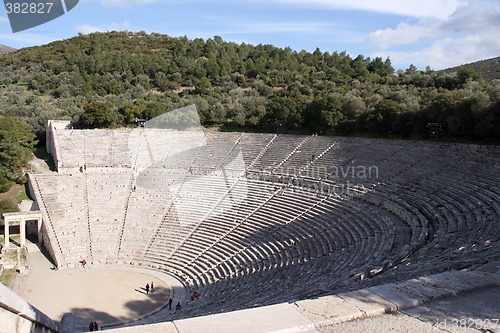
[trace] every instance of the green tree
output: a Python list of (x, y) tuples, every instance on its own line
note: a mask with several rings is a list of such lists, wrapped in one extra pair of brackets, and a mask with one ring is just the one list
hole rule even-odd
[(357, 78), (366, 78), (369, 74), (364, 57), (361, 55), (359, 55), (353, 60), (352, 67), (354, 71), (354, 76)]
[(394, 69), (392, 66), (390, 59), (388, 57), (384, 62), (381, 57), (376, 57), (374, 60), (369, 63), (368, 68), (368, 69), (371, 73), (375, 73), (381, 76), (386, 76), (391, 75), (394, 73)]
[[(106, 127), (131, 123), (139, 115), (150, 118), (189, 103), (198, 104), (201, 119), (213, 125), (228, 123), (270, 130), (276, 119), (283, 120), (288, 128), (310, 132), (311, 127), (338, 130), (341, 126), (353, 134), (360, 131), (381, 135), (405, 135), (410, 131), (415, 139), (428, 137), (426, 122), (441, 122), (444, 131), (458, 138), (487, 140), (497, 128), (493, 121), (498, 118), (485, 110), (496, 109), (500, 94), (499, 81), (485, 82), (478, 73), (495, 78), (495, 64), (491, 64), (484, 70), (473, 65), (461, 68), (436, 72), (428, 68), (422, 72), (412, 65), (406, 70), (399, 69), (396, 77), (390, 59), (378, 58), (371, 59), (360, 55), (352, 59), (347, 52), (295, 51), (290, 48), (283, 49), (270, 45), (254, 45), (225, 42), (218, 35), (208, 40), (200, 38), (190, 40), (186, 37), (173, 38), (166, 35), (124, 32), (86, 34), (40, 47), (23, 49), (0, 56), (0, 115), (12, 115), (25, 121), (41, 136), (48, 118), (81, 119), (82, 125), (89, 127)], [(340, 109), (328, 99), (328, 93), (343, 105)], [(148, 108), (141, 112), (143, 106), (136, 105), (135, 100), (144, 100)], [(106, 103), (110, 105), (85, 106), (89, 101)], [(388, 100), (398, 104), (398, 112), (393, 112)]]
[(141, 99), (139, 99), (132, 102), (129, 102), (125, 104), (121, 107), (120, 112), (123, 116), (125, 123), (130, 124), (134, 124), (136, 120), (136, 118), (140, 118), (143, 117), (143, 114), (146, 109), (146, 104), (145, 100)]
[(0, 117), (0, 182), (2, 191), (8, 190), (13, 181), (19, 183), (24, 180), (22, 172), (22, 168), (26, 167), (32, 156), (32, 151), (34, 146), (37, 142), (31, 127), (25, 123), (13, 117)]
[(463, 66), (465, 67), (460, 67), (457, 72), (457, 77), (458, 83), (462, 86), (466, 84), (468, 80), (473, 81), (477, 81), (484, 84), (484, 82), (480, 74), (472, 68)]
[(81, 118), (83, 126), (89, 128), (104, 128), (115, 127), (118, 123), (118, 116), (112, 104), (108, 102), (94, 102), (86, 105), (84, 109), (84, 113)]
[(322, 132), (330, 128), (337, 126), (344, 118), (342, 111), (342, 102), (334, 96), (328, 96), (328, 97), (312, 101), (307, 107), (305, 111), (305, 122), (307, 127), (314, 132)]
[(196, 86), (196, 91), (201, 94), (206, 94), (208, 91), (212, 86), (211, 82), (210, 81), (207, 77), (202, 77), (198, 82)]
[(268, 110), (269, 112), (267, 116), (269, 124), (274, 124), (275, 120), (278, 119), (285, 122), (286, 127), (296, 129), (301, 128), (304, 122), (303, 114), (305, 107), (305, 103), (299, 98), (294, 98), (286, 96), (278, 97), (272, 99), (269, 103)]
[(383, 134), (392, 134), (393, 130), (393, 125), (397, 119), (400, 112), (400, 108), (399, 104), (395, 101), (387, 99), (385, 99), (376, 104), (374, 112), (381, 115), (381, 120), (376, 126), (378, 133)]
[(224, 122), (226, 118), (227, 112), (224, 106), (219, 102), (217, 102), (217, 103), (211, 106), (209, 114), (209, 120), (213, 123), (219, 123), (219, 124)]
[(19, 208), (17, 204), (14, 200), (10, 199), (8, 199), (0, 201), (0, 217), (4, 214), (2, 213), (18, 212), (19, 210)]

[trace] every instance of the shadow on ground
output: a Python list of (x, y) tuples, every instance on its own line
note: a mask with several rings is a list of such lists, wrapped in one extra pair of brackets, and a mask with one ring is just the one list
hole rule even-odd
[[(109, 313), (100, 311), (90, 308), (74, 308), (70, 310), (75, 316), (78, 327), (86, 328), (90, 322), (96, 321), (102, 326), (106, 326), (112, 324), (123, 323), (127, 323), (141, 319), (145, 315), (156, 312), (165, 306), (170, 294), (169, 295), (169, 288), (157, 287), (154, 293), (149, 293), (149, 300), (135, 300), (127, 302), (122, 306), (128, 310), (128, 315), (124, 316), (115, 316)], [(134, 290), (140, 293), (146, 295), (145, 288), (139, 287)], [(106, 297), (101, 295), (96, 295), (96, 297)]]

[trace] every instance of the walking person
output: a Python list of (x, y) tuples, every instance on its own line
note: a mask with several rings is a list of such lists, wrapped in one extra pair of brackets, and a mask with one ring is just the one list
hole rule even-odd
[(176, 306), (176, 311), (179, 311), (181, 309), (181, 305), (179, 301)]
[(99, 326), (97, 322), (95, 320), (94, 323), (94, 331), (98, 331), (99, 330)]
[(89, 330), (90, 332), (94, 331), (94, 322), (90, 322), (89, 326)]
[(152, 281), (151, 286), (151, 293), (154, 293), (154, 285)]
[(168, 302), (169, 306), (169, 310), (172, 310), (172, 305), (173, 301), (172, 298), (169, 298)]
[(148, 296), (149, 294), (150, 288), (149, 284), (146, 284), (146, 292)]

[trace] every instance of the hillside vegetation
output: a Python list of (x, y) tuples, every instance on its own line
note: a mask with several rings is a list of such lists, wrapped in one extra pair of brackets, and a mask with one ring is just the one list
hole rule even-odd
[[(28, 163), (32, 156), (32, 151), (36, 142), (35, 136), (32, 129), (25, 123), (13, 117), (6, 117), (0, 116), (0, 193), (8, 191), (14, 183), (22, 184), (25, 180), (22, 170)], [(3, 201), (0, 201), (0, 212), (4, 211)]]
[(483, 60), (468, 64), (463, 65), (458, 67), (455, 67), (445, 70), (446, 73), (452, 73), (464, 68), (469, 68), (481, 74), (482, 77), (487, 81), (500, 80), (500, 57), (496, 57), (491, 59)]
[(42, 133), (46, 120), (53, 118), (71, 119), (86, 128), (133, 126), (137, 117), (149, 119), (176, 108), (195, 103), (204, 125), (233, 130), (274, 131), (276, 120), (282, 121), (287, 132), (339, 134), (422, 139), (429, 139), (428, 122), (441, 122), (441, 139), (483, 142), (498, 142), (500, 130), (500, 81), (485, 81), (477, 71), (466, 66), (450, 73), (417, 70), (414, 66), (395, 72), (390, 59), (368, 58), (360, 55), (352, 59), (346, 52), (323, 52), (318, 49), (312, 53), (267, 45), (251, 45), (226, 42), (217, 36), (207, 40), (200, 39), (174, 38), (165, 35), (127, 32), (113, 32), (85, 35), (39, 47), (27, 48), (0, 56), (0, 114), (14, 116), (30, 124), (38, 133)]

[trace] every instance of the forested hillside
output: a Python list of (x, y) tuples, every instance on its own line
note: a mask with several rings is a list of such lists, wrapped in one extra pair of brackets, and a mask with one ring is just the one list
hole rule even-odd
[[(0, 116), (0, 193), (8, 191), (11, 186), (15, 183), (23, 183), (25, 179), (22, 169), (28, 164), (32, 157), (32, 151), (36, 142), (32, 128), (25, 123), (13, 117), (6, 117)], [(3, 205), (0, 200), (0, 207)]]
[(441, 122), (441, 139), (483, 142), (498, 142), (500, 130), (500, 84), (498, 80), (487, 82), (472, 68), (460, 68), (450, 73), (419, 70), (413, 66), (405, 70), (394, 71), (390, 59), (368, 58), (361, 55), (354, 58), (343, 52), (317, 50), (313, 53), (278, 48), (271, 45), (251, 45), (226, 42), (219, 37), (206, 40), (201, 39), (173, 38), (165, 35), (123, 32), (86, 34), (40, 47), (23, 49), (0, 56), (0, 114), (14, 116), (24, 120), (38, 132), (42, 132), (47, 118), (69, 118), (85, 127), (102, 127), (133, 126), (136, 117), (149, 119), (167, 111), (192, 103), (196, 104), (204, 125), (239, 130), (273, 131), (277, 119), (283, 121), (286, 132), (339, 134), (428, 139), (429, 131), (426, 125), (430, 122)]
[(445, 70), (445, 72), (450, 73), (458, 71), (460, 67), (465, 68), (470, 68), (479, 73), (480, 73), (483, 78), (487, 81), (500, 80), (500, 57), (496, 57), (491, 59), (483, 60), (468, 64), (465, 64), (459, 67), (455, 67)]

